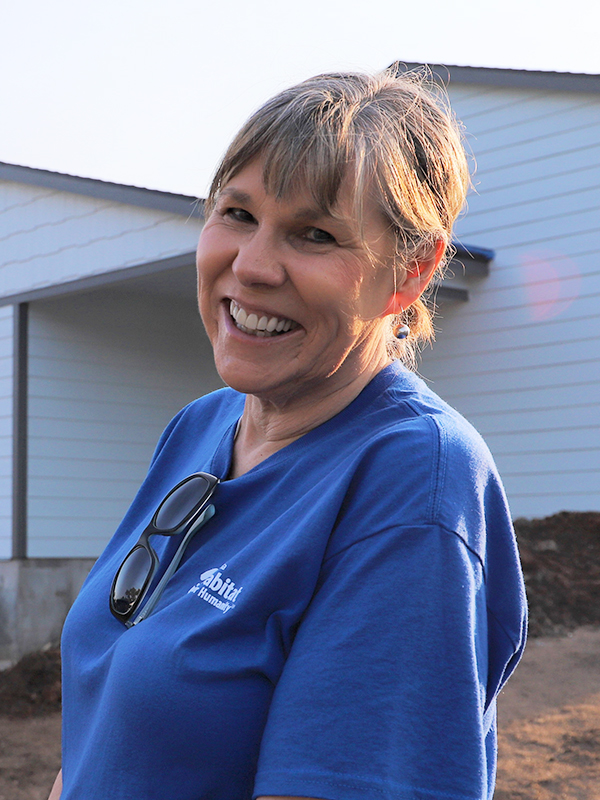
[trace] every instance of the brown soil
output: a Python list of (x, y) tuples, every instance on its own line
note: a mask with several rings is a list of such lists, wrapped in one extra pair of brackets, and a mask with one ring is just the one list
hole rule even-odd
[[(499, 761), (496, 800), (600, 800), (600, 513), (561, 513), (545, 519), (515, 521), (530, 606), (530, 641), (519, 668), (499, 698)], [(46, 800), (60, 763), (60, 662), (58, 650), (28, 655), (18, 665), (0, 674), (0, 800)]]

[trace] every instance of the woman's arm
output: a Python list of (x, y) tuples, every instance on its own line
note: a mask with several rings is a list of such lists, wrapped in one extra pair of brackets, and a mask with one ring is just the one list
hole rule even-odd
[(62, 789), (62, 770), (60, 770), (56, 778), (48, 799), (49, 800), (60, 800)]

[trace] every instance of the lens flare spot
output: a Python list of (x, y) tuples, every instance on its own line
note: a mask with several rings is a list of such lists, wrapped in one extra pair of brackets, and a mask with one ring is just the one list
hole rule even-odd
[(533, 320), (540, 321), (556, 317), (565, 312), (580, 295), (581, 289), (581, 273), (575, 262), (567, 256), (557, 251), (541, 250), (524, 252), (520, 259), (520, 264), (529, 312)]

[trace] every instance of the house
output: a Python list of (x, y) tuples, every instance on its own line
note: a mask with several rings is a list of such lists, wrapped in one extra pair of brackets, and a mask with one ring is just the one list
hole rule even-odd
[[(189, 400), (221, 385), (195, 306), (194, 248), (202, 223), (201, 207), (193, 198), (0, 163), (0, 663), (11, 663), (24, 653), (57, 639), (64, 617), (89, 568), (116, 527), (142, 479), (159, 434), (172, 415)], [(544, 516), (560, 510), (600, 509), (600, 365), (598, 296), (600, 292), (600, 76), (436, 66), (433, 70), (449, 83), (450, 96), (478, 165), (468, 211), (457, 226), (458, 250), (449, 275), (438, 289), (438, 342), (424, 353), (420, 371), (443, 397), (465, 414), (485, 436), (498, 462), (515, 516)]]

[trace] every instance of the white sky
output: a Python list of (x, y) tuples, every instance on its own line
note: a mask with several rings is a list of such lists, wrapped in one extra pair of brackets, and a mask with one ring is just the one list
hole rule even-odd
[(303, 0), (293, 4), (280, 0), (211, 0), (5, 0), (0, 13), (0, 161), (203, 197), (215, 164), (233, 134), (251, 111), (279, 89), (318, 72), (341, 69), (382, 69), (394, 60), (600, 74), (600, 1), (591, 0), (411, 0)]

